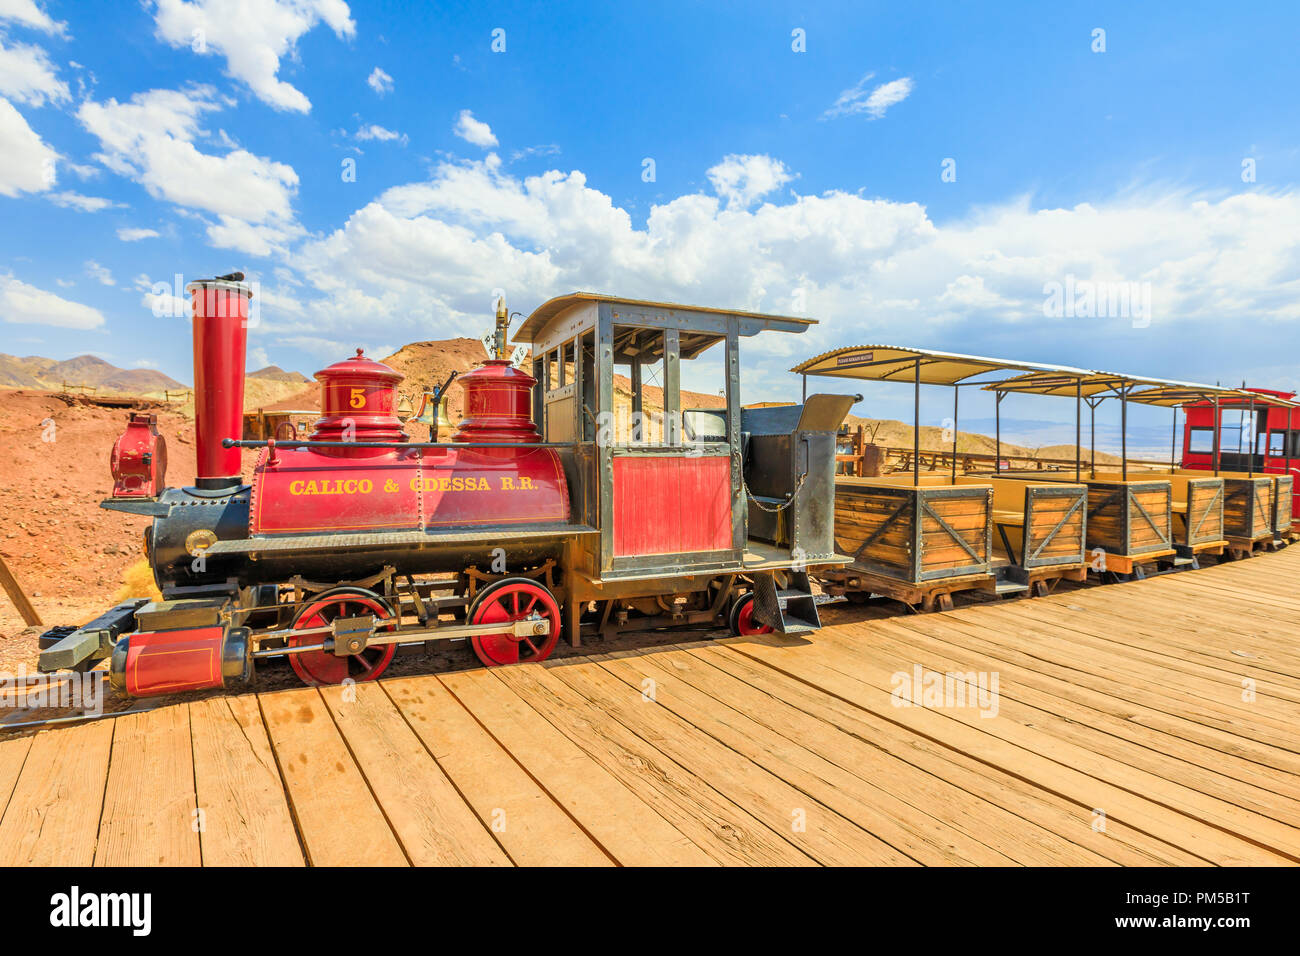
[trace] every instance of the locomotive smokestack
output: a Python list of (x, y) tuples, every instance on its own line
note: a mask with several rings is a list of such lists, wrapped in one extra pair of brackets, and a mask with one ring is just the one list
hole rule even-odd
[(241, 459), (239, 448), (222, 448), (223, 438), (242, 439), (243, 393), (248, 311), (252, 290), (242, 283), (243, 273), (233, 273), (226, 276), (192, 282), (185, 288), (192, 295), (197, 467), (196, 487), (207, 489), (218, 489), (241, 484)]

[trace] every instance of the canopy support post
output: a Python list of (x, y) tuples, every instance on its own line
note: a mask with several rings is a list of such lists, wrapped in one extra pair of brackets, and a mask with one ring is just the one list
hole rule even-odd
[(1213, 454), (1214, 474), (1218, 476), (1220, 469), (1220, 436), (1221, 432), (1220, 425), (1221, 412), (1220, 401), (1220, 397), (1217, 392), (1214, 397), (1213, 449)]
[(1258, 429), (1255, 414), (1255, 400), (1252, 394), (1249, 407), (1249, 414), (1251, 423), (1252, 439), (1250, 446), (1247, 450), (1249, 463), (1248, 476), (1253, 478), (1253, 470), (1255, 453), (1255, 449), (1258, 444)]
[(1001, 454), (1000, 425), (1000, 405), (1006, 393), (1001, 391), (995, 391), (995, 474), (1000, 474)]
[(919, 454), (920, 439), (919, 430), (920, 398), (920, 377), (921, 361), (919, 357), (914, 361), (914, 420), (913, 463), (914, 487), (919, 485), (919, 471), (920, 467)]
[(1121, 433), (1122, 465), (1121, 469), (1123, 482), (1127, 480), (1127, 406), (1129, 389), (1126, 386), (1121, 392)]
[(802, 377), (802, 401), (806, 403), (807, 397), (807, 376), (805, 373)]
[(1095, 454), (1096, 450), (1095, 433), (1095, 410), (1100, 399), (1090, 399), (1088, 403), (1090, 408), (1090, 478), (1096, 480), (1096, 465)]
[(1175, 474), (1177, 469), (1176, 448), (1177, 429), (1178, 405), (1173, 405), (1172, 410), (1171, 439), (1171, 475)]
[(957, 430), (960, 387), (954, 384), (953, 426), (951, 477), (954, 485), (957, 474), (957, 464), (958, 434)]
[(1082, 401), (1081, 384), (1081, 380), (1076, 378), (1076, 439), (1075, 443), (1076, 451), (1075, 461), (1076, 465), (1076, 483), (1081, 479), (1081, 405)]

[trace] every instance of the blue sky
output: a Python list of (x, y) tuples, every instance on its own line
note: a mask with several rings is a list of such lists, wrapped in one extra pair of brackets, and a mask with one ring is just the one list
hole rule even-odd
[[(270, 362), (311, 373), (360, 344), (378, 352), (415, 339), (479, 333), (496, 287), (522, 312), (571, 288), (811, 316), (823, 324), (805, 337), (747, 343), (747, 400), (782, 396), (797, 386), (781, 371), (810, 354), (859, 341), (908, 344), (1198, 380), (1300, 388), (1294, 365), (1300, 317), (1300, 71), (1294, 51), (1300, 20), (1295, 4), (963, 4), (376, 4), (335, 0), (165, 0), (142, 3), (0, 0), (0, 307), (0, 351), (62, 358), (90, 351), (121, 365), (156, 367), (186, 382), (192, 378), (185, 320), (161, 314), (157, 285), (241, 268), (259, 281), (262, 309), (249, 366)], [(1044, 314), (1050, 283), (1150, 299), (1149, 314)], [(900, 386), (871, 386), (861, 413), (907, 417), (911, 399)], [(1015, 410), (1026, 419), (1072, 418), (1072, 403), (1045, 399)], [(940, 419), (950, 399), (935, 389), (922, 417)]]

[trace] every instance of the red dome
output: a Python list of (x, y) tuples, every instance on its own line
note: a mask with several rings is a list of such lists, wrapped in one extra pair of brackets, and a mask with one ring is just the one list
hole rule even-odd
[(388, 366), (365, 357), (362, 349), (357, 349), (357, 356), (336, 363), (314, 375), (322, 387), (322, 418), (317, 421), (310, 439), (316, 441), (392, 442), (408, 440), (396, 415), (397, 385), (405, 376)]

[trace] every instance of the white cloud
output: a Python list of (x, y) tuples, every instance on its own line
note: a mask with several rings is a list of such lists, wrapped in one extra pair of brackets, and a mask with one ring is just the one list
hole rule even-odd
[(40, 324), (57, 327), (86, 330), (97, 328), (105, 324), (105, 318), (97, 309), (67, 300), (18, 280), (11, 275), (0, 275), (0, 315), (5, 322), (21, 324)]
[(8, 100), (0, 97), (0, 155), (4, 156), (0, 164), (0, 195), (14, 197), (24, 192), (43, 192), (56, 183), (59, 154), (45, 143)]
[(54, 35), (65, 35), (66, 23), (53, 21), (34, 0), (0, 0), (0, 19), (14, 22), (26, 27)]
[[(1158, 328), (1216, 326), (1226, 316), (1251, 325), (1300, 322), (1300, 191), (1200, 197), (1152, 191), (1069, 208), (1034, 209), (1027, 198), (1008, 201), (939, 226), (921, 205), (834, 192), (754, 203), (763, 190), (792, 173), (772, 159), (723, 162), (713, 168), (764, 170), (763, 176), (711, 175), (716, 195), (691, 193), (652, 207), (636, 219), (577, 171), (513, 177), (494, 153), (481, 161), (441, 162), (427, 181), (394, 187), (354, 213), (338, 230), (303, 244), (290, 260), (306, 281), (302, 314), (263, 316), (280, 333), (308, 335), (315, 329), (341, 340), (382, 323), (389, 337), (401, 340), (457, 335), (485, 324), (489, 290), (506, 288), (512, 307), (527, 312), (550, 296), (579, 289), (610, 291), (625, 296), (791, 314), (802, 309), (825, 322), (801, 336), (763, 336), (745, 343), (746, 354), (755, 357), (748, 388), (780, 389), (784, 370), (800, 358), (834, 346), (881, 340), (1106, 367), (1108, 349), (1122, 339), (1132, 352), (1129, 370), (1195, 379), (1195, 368), (1161, 369), (1171, 338)], [(1150, 282), (1155, 316), (1148, 332), (1136, 331), (1129, 319), (1045, 320), (1043, 284), (1071, 276), (1082, 280)], [(1219, 369), (1201, 376), (1231, 375), (1232, 358), (1218, 352), (1196, 358)]]
[(157, 317), (184, 317), (191, 315), (191, 303), (183, 297), (173, 294), (178, 280), (153, 282), (147, 273), (140, 273), (133, 281), (134, 288), (143, 292), (140, 304), (149, 309)]
[(406, 134), (399, 133), (374, 124), (359, 128), (355, 134), (355, 139), (359, 141), (374, 140), (386, 142), (396, 140), (405, 145), (408, 141)]
[(0, 36), (0, 93), (14, 100), (36, 107), (42, 106), (47, 102), (58, 103), (69, 99), (68, 86), (57, 77), (55, 68), (42, 48), (18, 43), (5, 46), (5, 37)]
[(140, 182), (153, 197), (216, 215), (220, 222), (207, 224), (209, 240), (219, 248), (233, 248), (263, 257), (304, 233), (294, 218), (292, 203), (299, 181), (293, 168), (238, 148), (220, 156), (201, 152), (193, 142), (200, 135), (199, 120), (204, 113), (222, 108), (213, 90), (205, 86), (184, 90), (154, 90), (134, 95), (128, 103), (86, 101), (76, 113), (83, 126), (98, 138), (103, 151), (94, 157), (112, 171)]
[(376, 66), (368, 78), (367, 83), (376, 93), (382, 96), (394, 89), (394, 82), (392, 77), (380, 67)]
[(92, 259), (85, 262), (86, 274), (106, 286), (116, 286), (116, 281), (108, 269)]
[(89, 196), (72, 191), (62, 191), (57, 193), (51, 193), (47, 197), (50, 201), (62, 207), (75, 209), (82, 212), (97, 212), (110, 208), (119, 208), (123, 205), (108, 199), (100, 197)]
[(133, 361), (133, 367), (156, 369), (159, 367), (156, 361), (145, 358), (139, 358)]
[(296, 55), (296, 41), (322, 21), (342, 39), (355, 36), (355, 25), (345, 0), (157, 0), (154, 14), (157, 36), (174, 46), (190, 48), (198, 53), (218, 53), (226, 57), (228, 75), (246, 84), (257, 97), (275, 109), (306, 113), (312, 108), (309, 100), (301, 91), (278, 77), (282, 57)]
[(835, 103), (823, 114), (825, 118), (843, 115), (865, 114), (872, 119), (881, 119), (888, 109), (907, 98), (913, 90), (914, 84), (910, 76), (878, 85), (868, 91), (868, 86), (875, 73), (867, 73), (855, 86), (841, 92)]
[(725, 157), (722, 162), (708, 170), (706, 174), (716, 193), (726, 201), (728, 207), (748, 208), (757, 200), (786, 184), (794, 178), (783, 163), (765, 155), (739, 155), (733, 154)]
[(160, 233), (154, 229), (134, 227), (122, 227), (115, 232), (120, 241), (127, 242), (133, 242), (145, 239), (159, 237)]
[(498, 145), (498, 140), (491, 130), (488, 124), (474, 118), (470, 110), (466, 109), (461, 111), (452, 132), (459, 137), (474, 145), (484, 148), (494, 147)]

